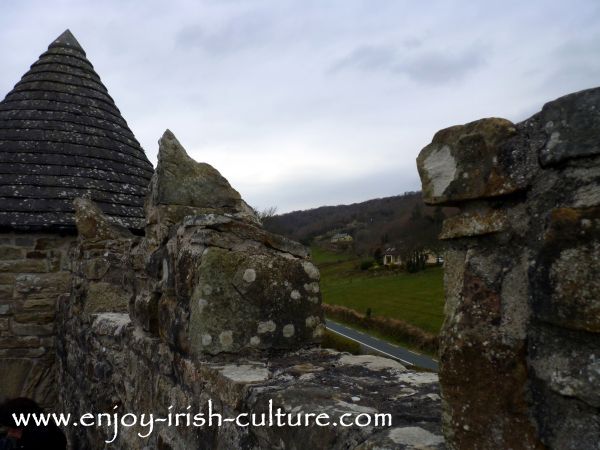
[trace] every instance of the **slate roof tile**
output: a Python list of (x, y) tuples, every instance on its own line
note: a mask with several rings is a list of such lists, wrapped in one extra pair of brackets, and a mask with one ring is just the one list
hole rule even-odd
[(74, 230), (73, 198), (88, 195), (115, 221), (131, 229), (140, 230), (144, 227), (143, 205), (153, 168), (80, 45), (68, 29), (52, 43), (0, 104), (0, 228), (58, 230)]

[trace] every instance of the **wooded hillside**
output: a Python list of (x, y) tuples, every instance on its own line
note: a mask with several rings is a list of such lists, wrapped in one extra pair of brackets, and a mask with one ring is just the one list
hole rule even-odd
[(443, 218), (453, 213), (452, 209), (426, 206), (422, 200), (420, 192), (407, 192), (402, 195), (376, 199), (348, 205), (326, 206), (308, 210), (292, 212), (267, 218), (264, 226), (271, 231), (284, 235), (308, 245), (317, 240), (326, 244), (335, 233), (348, 233), (353, 239), (351, 250), (360, 256), (371, 256), (392, 246), (409, 252), (414, 246), (432, 248), (438, 245), (437, 239)]

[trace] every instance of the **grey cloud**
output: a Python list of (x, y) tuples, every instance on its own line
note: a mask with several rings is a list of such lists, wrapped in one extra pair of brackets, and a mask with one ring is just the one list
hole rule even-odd
[(482, 48), (470, 48), (457, 52), (448, 52), (437, 50), (432, 50), (420, 52), (409, 52), (409, 47), (416, 48), (423, 46), (420, 41), (415, 40), (411, 46), (406, 46), (401, 50), (388, 46), (363, 46), (357, 48), (334, 64), (329, 71), (333, 73), (348, 70), (354, 70), (374, 72), (381, 71), (397, 75), (403, 74), (417, 82), (435, 84), (462, 79), (470, 72), (485, 64), (484, 52)]
[(437, 83), (452, 80), (458, 80), (463, 78), (470, 72), (478, 68), (484, 64), (485, 60), (481, 51), (471, 49), (459, 54), (448, 54), (440, 52), (431, 52), (419, 55), (417, 58), (398, 64), (395, 69), (397, 73), (405, 73), (415, 80), (422, 82)]
[(399, 53), (395, 48), (387, 46), (362, 46), (357, 48), (334, 64), (329, 71), (334, 73), (350, 69), (356, 70), (369, 71), (383, 70), (386, 71), (392, 71), (399, 57)]
[(270, 25), (269, 18), (259, 11), (249, 11), (234, 16), (215, 28), (203, 23), (187, 26), (178, 31), (175, 38), (176, 45), (181, 48), (199, 48), (214, 55), (222, 55), (237, 52), (255, 44), (268, 41)]
[(570, 81), (574, 83), (577, 82), (594, 85), (600, 84), (600, 33), (596, 33), (582, 37), (567, 39), (556, 48), (553, 53), (556, 61), (563, 62), (558, 67), (554, 68), (547, 81), (548, 84), (563, 84)]

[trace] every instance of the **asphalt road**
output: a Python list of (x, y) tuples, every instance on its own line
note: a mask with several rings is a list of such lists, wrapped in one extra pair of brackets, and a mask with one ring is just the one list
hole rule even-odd
[(388, 357), (398, 360), (402, 363), (438, 372), (438, 362), (429, 357), (389, 343), (382, 340), (332, 321), (327, 319), (326, 324), (328, 329), (351, 340), (355, 341), (364, 346), (381, 353)]

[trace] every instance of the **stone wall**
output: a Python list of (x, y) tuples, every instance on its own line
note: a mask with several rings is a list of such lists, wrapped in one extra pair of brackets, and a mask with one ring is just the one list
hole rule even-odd
[[(393, 425), (340, 427), (239, 427), (231, 422), (221, 427), (158, 426), (146, 439), (136, 435), (149, 430), (141, 428), (122, 428), (111, 448), (205, 449), (263, 449), (280, 448), (349, 449), (444, 448), (440, 427), (438, 379), (435, 374), (410, 371), (395, 361), (373, 356), (352, 356), (318, 348), (324, 329), (318, 274), (304, 246), (265, 231), (236, 191), (213, 167), (192, 161), (169, 131), (160, 140), (159, 160), (146, 206), (147, 222), (146, 235), (142, 239), (112, 224), (90, 200), (78, 199), (75, 203), (78, 240), (72, 251), (72, 291), (60, 303), (58, 352), (62, 411), (78, 416), (84, 413), (149, 413), (166, 418), (169, 413), (206, 412), (209, 399), (215, 411), (232, 418), (241, 413), (267, 413), (269, 401), (288, 412), (327, 413), (337, 421), (342, 414), (391, 413)], [(68, 427), (69, 440), (75, 449), (104, 448), (112, 430), (93, 427)]]
[[(230, 417), (242, 412), (265, 412), (269, 400), (286, 411), (325, 412), (339, 419), (343, 413), (392, 413), (392, 426), (349, 427), (176, 427), (158, 426), (147, 439), (136, 435), (148, 429), (122, 428), (113, 448), (239, 448), (243, 449), (294, 448), (394, 449), (399, 448), (512, 449), (598, 449), (600, 432), (600, 88), (568, 95), (545, 105), (541, 112), (518, 124), (494, 117), (439, 131), (417, 159), (426, 203), (459, 207), (459, 214), (446, 220), (440, 237), (449, 243), (445, 261), (446, 318), (440, 340), (442, 416), (446, 444), (441, 436), (437, 375), (412, 371), (386, 358), (342, 354), (318, 347), (324, 328), (318, 273), (303, 246), (265, 231), (243, 199), (213, 167), (193, 161), (169, 131), (160, 140), (159, 161), (146, 204), (146, 236), (139, 237), (112, 223), (90, 200), (75, 200), (78, 237), (31, 233), (0, 235), (0, 396), (29, 395), (51, 409), (71, 413), (151, 413), (165, 418), (171, 412), (206, 411), (209, 398), (215, 411)], [(66, 429), (73, 449), (104, 448), (112, 430), (71, 426)]]
[(24, 396), (32, 398), (46, 406), (55, 406), (57, 397), (55, 366), (55, 314), (56, 302), (60, 295), (69, 291), (68, 248), (74, 237), (55, 234), (27, 233), (2, 233), (0, 239), (0, 399), (9, 397)]
[(600, 441), (600, 221), (600, 88), (575, 93), (546, 104), (541, 111), (518, 125), (503, 119), (485, 119), (439, 131), (417, 159), (426, 203), (457, 206), (461, 213), (445, 221), (441, 237), (449, 243), (445, 263), (446, 317), (441, 336), (440, 377), (443, 397), (444, 429), (449, 448), (515, 448), (594, 449)]

